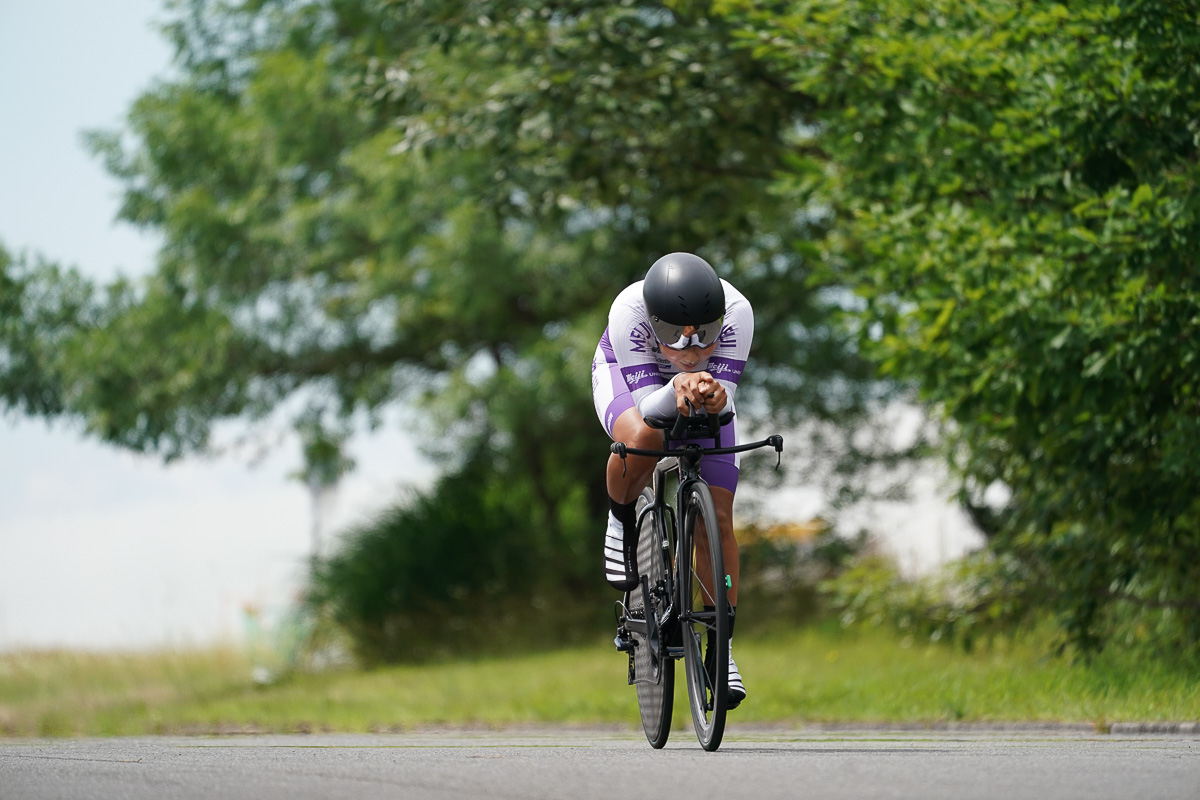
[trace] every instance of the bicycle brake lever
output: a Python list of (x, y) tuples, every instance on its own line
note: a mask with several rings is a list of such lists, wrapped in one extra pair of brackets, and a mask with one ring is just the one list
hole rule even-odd
[(622, 463), (622, 478), (626, 477), (626, 445), (622, 442), (614, 442), (610, 447), (610, 451), (621, 459)]
[(779, 435), (770, 435), (767, 440), (774, 448), (777, 454), (777, 463), (775, 469), (778, 472), (781, 462), (781, 455), (783, 447), (783, 438)]

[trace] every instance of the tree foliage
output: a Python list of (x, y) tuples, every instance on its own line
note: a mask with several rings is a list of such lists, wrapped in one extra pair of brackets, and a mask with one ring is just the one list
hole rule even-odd
[[(480, 654), (553, 647), (590, 638), (613, 618), (607, 604), (596, 600), (601, 579), (596, 569), (575, 585), (563, 581), (564, 551), (545, 542), (547, 530), (529, 524), (526, 498), (506, 492), (504, 485), (479, 480), (475, 474), (444, 475), (432, 493), (407, 496), (369, 522), (347, 533), (340, 550), (315, 565), (306, 602), (313, 618), (347, 634), (355, 654), (362, 663), (423, 660), (445, 654)], [(326, 625), (317, 624), (316, 637), (330, 633)]]
[[(798, 368), (808, 377), (777, 410), (831, 412), (857, 403), (852, 384), (867, 374), (828, 321), (831, 304), (805, 261), (816, 224), (766, 193), (769, 181), (787, 155), (787, 132), (809, 104), (733, 43), (730, 30), (697, 5), (650, 3), (373, 2), (260, 0), (237, 5), (191, 0), (179, 3), (167, 32), (176, 45), (177, 78), (162, 81), (133, 104), (126, 131), (91, 134), (91, 144), (125, 185), (122, 219), (160, 231), (165, 241), (156, 272), (144, 283), (115, 286), (95, 317), (76, 326), (76, 346), (57, 370), (73, 386), (64, 409), (83, 417), (94, 434), (127, 446), (172, 457), (204, 447), (214, 420), (262, 417), (299, 392), (330, 417), (375, 413), (418, 387), (477, 406), (513, 375), (511, 390), (530, 386), (527, 377), (565, 359), (584, 373), (607, 300), (665, 250), (700, 249), (753, 296), (765, 321), (760, 351), (765, 367)], [(536, 402), (546, 419), (577, 419), (583, 384), (577, 374), (543, 389)], [(494, 419), (458, 408), (455, 419)]]
[(1200, 422), (1195, 365), (1200, 354), (1200, 273), (1195, 256), (1200, 227), (1197, 156), (1200, 149), (1200, 30), (1192, 2), (1126, 2), (1068, 7), (1053, 2), (792, 2), (784, 14), (733, 8), (746, 23), (746, 45), (817, 102), (810, 135), (781, 191), (829, 207), (837, 218), (825, 249), (825, 263), (850, 275), (864, 301), (862, 344), (892, 376), (919, 384), (923, 398), (944, 415), (953, 457), (973, 498), (998, 481), (1013, 493), (995, 549), (1018, 556), (1031, 592), (1060, 609), (1076, 643), (1098, 647), (1116, 602), (1181, 618), (1192, 648), (1200, 644), (1200, 505), (1193, 487), (1200, 485)]
[[(697, 249), (753, 300), (758, 320), (745, 406), (762, 418), (847, 420), (896, 387), (915, 386), (938, 415), (968, 503), (985, 520), (1007, 581), (1024, 580), (1029, 597), (1054, 604), (1077, 642), (1097, 647), (1112, 609), (1129, 607), (1179, 620), (1193, 647), (1200, 639), (1200, 508), (1197, 504), (1197, 273), (1200, 31), (1193, 2), (1130, 0), (1103, 5), (892, 0), (675, 1), (512, 0), (178, 0), (166, 32), (176, 47), (175, 72), (135, 101), (125, 130), (92, 135), (92, 145), (124, 184), (122, 219), (160, 232), (165, 242), (153, 275), (100, 288), (46, 262), (0, 253), (0, 404), (19, 413), (77, 417), (100, 439), (171, 458), (206, 448), (219, 420), (261, 420), (284, 409), (334, 468), (347, 422), (403, 407), (452, 472), (476, 475), (482, 497), (508, 497), (550, 553), (565, 585), (587, 586), (594, 568), (589, 521), (603, 512), (598, 438), (580, 434), (592, 417), (585, 374), (611, 297), (664, 251)], [(996, 483), (1012, 494), (1007, 508), (990, 516), (979, 498)]]
[[(530, 527), (557, 556), (563, 585), (590, 586), (596, 558), (594, 522), (604, 514), (604, 436), (593, 426), (587, 374), (611, 298), (665, 251), (698, 250), (754, 300), (759, 330), (746, 400), (760, 418), (836, 417), (864, 409), (871, 374), (833, 318), (841, 298), (813, 270), (811, 241), (820, 234), (821, 222), (771, 195), (768, 188), (790, 153), (789, 133), (811, 103), (735, 42), (734, 31), (704, 4), (583, 0), (569, 2), (325, 0), (180, 0), (165, 31), (176, 48), (175, 71), (135, 101), (124, 130), (92, 133), (89, 142), (124, 185), (121, 219), (157, 231), (164, 243), (152, 276), (107, 287), (80, 287), (88, 313), (71, 316), (67, 304), (46, 309), (58, 331), (51, 359), (38, 357), (39, 311), (0, 345), (32, 366), (22, 372), (0, 363), (3, 405), (31, 413), (74, 416), (102, 440), (170, 459), (209, 448), (216, 423), (289, 414), (307, 442), (337, 442), (349, 419), (379, 422), (387, 409), (401, 408), (451, 472), (469, 473), (518, 499)], [(337, 448), (307, 447), (337, 473)], [(54, 277), (35, 269), (28, 285)]]

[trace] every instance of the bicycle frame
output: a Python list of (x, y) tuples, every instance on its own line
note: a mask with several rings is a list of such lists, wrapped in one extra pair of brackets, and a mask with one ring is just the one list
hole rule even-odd
[[(656, 749), (664, 746), (670, 733), (676, 660), (683, 660), (693, 723), (702, 748), (709, 751), (719, 748), (724, 731), (729, 691), (723, 659), (729, 656), (727, 641), (731, 619), (726, 590), (732, 586), (724, 570), (721, 536), (711, 492), (699, 469), (703, 456), (738, 452), (769, 446), (782, 453), (782, 437), (776, 435), (747, 445), (721, 448), (719, 418), (712, 416), (699, 417), (692, 413), (670, 421), (646, 420), (653, 427), (664, 429), (664, 449), (638, 450), (614, 441), (610, 451), (624, 460), (628, 454), (657, 457), (648, 492), (642, 492), (637, 520), (639, 583), (617, 603), (617, 649), (629, 653), (628, 682), (637, 686), (639, 711), (648, 741)], [(668, 501), (668, 475), (677, 475), (674, 503)], [(712, 439), (713, 447), (703, 447), (693, 439)], [(709, 555), (702, 558), (698, 549), (702, 540)], [(698, 522), (703, 521), (703, 540), (698, 535)]]
[[(632, 591), (642, 592), (643, 609), (654, 609), (649, 596), (653, 592), (664, 591), (669, 601), (661, 616), (650, 612), (643, 621), (628, 616), (628, 593), (622, 607), (622, 624), (629, 633), (640, 633), (650, 647), (652, 656), (657, 659), (665, 657), (677, 659), (682, 656), (682, 647), (668, 643), (662, 627), (673, 627), (675, 616), (680, 605), (674, 578), (677, 573), (677, 524), (674, 507), (666, 502), (667, 473), (679, 468), (678, 458), (665, 456), (656, 464), (651, 484), (655, 502), (645, 508), (637, 521), (640, 530), (646, 516), (658, 511), (656, 518), (661, 521), (661, 526), (653, 532), (661, 541), (671, 555), (672, 569), (663, 576), (668, 586), (651, 588), (645, 575), (641, 576), (639, 586)], [(634, 682), (632, 658), (630, 668), (630, 683)]]
[[(652, 426), (664, 429), (666, 446), (673, 442), (686, 442), (689, 436), (698, 434), (713, 439), (715, 446), (706, 448), (689, 442), (677, 449), (649, 450), (630, 448), (621, 442), (612, 443), (611, 452), (624, 460), (626, 455), (657, 456), (659, 460), (652, 473), (651, 486), (654, 499), (653, 504), (645, 508), (637, 521), (639, 531), (647, 514), (657, 511), (666, 529), (655, 531), (656, 535), (664, 537), (670, 556), (671, 570), (664, 576), (668, 584), (665, 588), (669, 602), (661, 615), (648, 614), (645, 620), (630, 619), (627, 612), (628, 603), (623, 603), (623, 625), (628, 632), (641, 634), (650, 646), (654, 657), (682, 658), (683, 648), (677, 643), (668, 643), (663, 634), (691, 621), (706, 621), (705, 612), (692, 612), (687, 620), (679, 616), (679, 609), (685, 607), (680, 593), (685, 590), (675, 581), (684, 566), (679, 561), (677, 508), (682, 507), (688, 489), (693, 483), (704, 482), (699, 466), (703, 456), (743, 452), (768, 446), (773, 447), (778, 455), (782, 452), (782, 436), (773, 435), (754, 443), (729, 447), (720, 447), (720, 420), (714, 416), (695, 418), (680, 415), (673, 423), (669, 432), (661, 421), (647, 420)], [(649, 594), (661, 590), (656, 586), (652, 590), (643, 574), (639, 587), (632, 590), (643, 592), (643, 609), (652, 609)], [(678, 474), (674, 505), (666, 500), (667, 474), (673, 471)]]

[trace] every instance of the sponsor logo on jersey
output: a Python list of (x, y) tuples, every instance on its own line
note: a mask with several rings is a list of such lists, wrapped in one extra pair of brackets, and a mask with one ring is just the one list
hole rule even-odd
[(631, 392), (646, 386), (657, 385), (662, 385), (665, 381), (658, 369), (653, 365), (639, 365), (632, 367), (628, 367), (621, 370), (623, 377)]
[(656, 341), (653, 336), (651, 328), (648, 322), (639, 322), (630, 333), (631, 348), (631, 352), (636, 353), (641, 353), (654, 352)]
[(737, 360), (714, 356), (710, 358), (706, 370), (715, 378), (737, 383), (742, 375), (746, 362), (742, 360)]

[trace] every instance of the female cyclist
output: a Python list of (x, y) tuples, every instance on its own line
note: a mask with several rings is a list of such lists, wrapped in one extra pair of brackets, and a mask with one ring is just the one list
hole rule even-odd
[[(687, 406), (728, 417), (734, 410), (734, 397), (750, 348), (755, 327), (750, 303), (735, 287), (718, 277), (711, 265), (697, 255), (681, 252), (664, 255), (652, 265), (644, 278), (620, 292), (611, 306), (608, 324), (596, 350), (592, 367), (592, 391), (597, 414), (609, 437), (635, 448), (660, 449), (663, 432), (646, 425), (645, 418), (672, 419), (689, 411)], [(651, 477), (657, 459), (629, 455), (624, 466), (618, 456), (609, 456), (606, 478), (610, 507), (604, 547), (605, 578), (616, 589), (627, 592), (636, 586), (636, 501)], [(733, 504), (739, 473), (737, 455), (706, 456), (701, 463), (702, 475), (710, 485), (719, 523), (724, 561), (730, 576), (731, 634), (736, 609), (739, 573), (737, 545), (733, 528)], [(730, 707), (736, 707), (747, 695), (730, 651), (729, 673)], [(722, 430), (722, 445), (737, 444), (736, 418)]]

